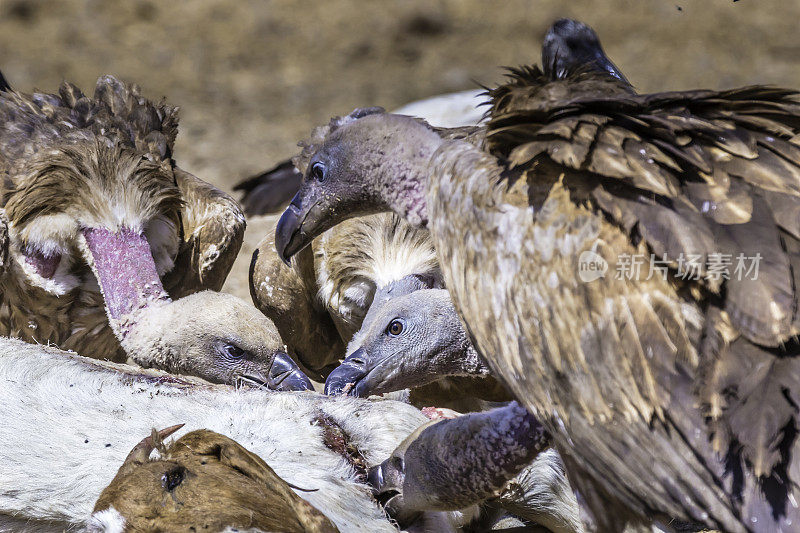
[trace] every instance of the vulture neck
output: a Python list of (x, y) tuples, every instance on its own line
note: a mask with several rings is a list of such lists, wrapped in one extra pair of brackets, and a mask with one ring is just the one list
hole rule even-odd
[(399, 142), (392, 141), (380, 158), (382, 162), (378, 176), (380, 195), (392, 211), (405, 219), (413, 226), (424, 227), (428, 224), (427, 197), (431, 158), (444, 141), (437, 133), (424, 123), (404, 117), (397, 116), (407, 121), (401, 129), (403, 139)]
[(103, 228), (88, 228), (81, 230), (87, 246), (84, 254), (96, 277), (103, 295), (110, 324), (119, 341), (124, 341), (133, 327), (137, 314), (148, 307), (165, 305), (171, 301), (165, 290), (159, 277), (148, 241), (142, 233), (125, 226), (116, 231)]

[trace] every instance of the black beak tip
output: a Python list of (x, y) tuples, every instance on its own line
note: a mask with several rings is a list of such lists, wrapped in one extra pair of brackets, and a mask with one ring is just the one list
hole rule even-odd
[(314, 390), (313, 384), (286, 352), (278, 352), (275, 356), (270, 372), (269, 379), (270, 386), (273, 390), (290, 391), (301, 391)]
[(357, 384), (366, 374), (365, 369), (352, 365), (346, 361), (331, 372), (326, 380), (324, 391), (325, 395), (357, 395), (355, 390)]
[(367, 474), (367, 481), (369, 485), (373, 488), (373, 493), (377, 496), (384, 483), (383, 473), (382, 468), (381, 464), (370, 467)]

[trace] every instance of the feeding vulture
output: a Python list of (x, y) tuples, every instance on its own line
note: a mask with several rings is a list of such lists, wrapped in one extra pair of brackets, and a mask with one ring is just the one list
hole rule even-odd
[[(373, 112), (330, 132), (311, 159), (302, 186), (276, 228), (276, 250), (287, 260), (324, 230), (353, 215), (389, 210), (430, 229), (445, 282), (477, 350), (526, 408), (479, 415), (495, 419), (474, 425), (475, 434), (495, 428), (492, 450), (464, 438), (452, 442), (450, 474), (490, 484), (514, 461), (502, 461), (499, 450), (517, 453), (535, 446), (539, 421), (553, 437), (593, 529), (615, 532), (656, 522), (671, 530), (676, 522), (731, 532), (796, 530), (799, 517), (800, 452), (797, 441), (800, 384), (798, 290), (800, 238), (800, 109), (796, 91), (767, 87), (638, 94), (605, 56), (593, 30), (573, 20), (556, 21), (545, 39), (542, 67), (511, 68), (508, 81), (489, 91), (490, 107), (485, 146), (444, 139), (432, 128), (408, 117)], [(375, 479), (403, 507), (405, 491), (444, 504), (450, 488), (420, 484), (419, 475), (397, 462), (387, 470), (393, 482)], [(658, 267), (652, 273), (629, 271), (637, 257)], [(474, 454), (459, 455), (462, 444)]]
[(164, 103), (154, 104), (140, 95), (138, 86), (103, 75), (90, 98), (73, 85), (63, 82), (57, 94), (21, 94), (5, 86), (0, 92), (0, 334), (77, 351), (88, 356), (123, 361), (128, 357), (144, 366), (156, 366), (170, 371), (196, 374), (213, 381), (232, 382), (241, 377), (268, 386), (310, 388), (310, 384), (284, 352), (276, 328), (249, 304), (219, 291), (241, 244), (246, 221), (235, 201), (216, 188), (179, 168), (171, 157), (177, 129), (177, 109)]
[[(282, 211), (300, 187), (303, 174), (298, 166), (303, 168), (302, 155), (293, 159), (284, 161), (268, 170), (250, 177), (235, 185), (233, 190), (242, 192), (241, 203), (246, 216), (265, 215)], [(395, 113), (412, 115), (427, 120), (430, 124), (450, 128), (456, 128), (476, 125), (482, 120), (483, 114), (477, 106), (481, 101), (482, 91), (470, 90), (436, 96), (409, 103), (394, 111)], [(306, 146), (307, 140), (299, 145)], [(316, 133), (322, 133), (323, 127)]]
[(349, 220), (323, 235), (290, 266), (285, 265), (275, 253), (274, 233), (265, 237), (254, 252), (250, 272), (251, 295), (256, 306), (275, 323), (281, 335), (286, 341), (288, 350), (309, 371), (327, 375), (326, 367), (336, 363), (345, 356), (345, 347), (359, 328), (378, 291), (395, 281), (413, 277), (413, 285), (420, 287), (430, 287), (442, 283), (428, 231), (412, 227), (394, 214), (379, 214)]
[[(325, 394), (346, 394), (361, 397), (425, 385), (450, 376), (458, 376), (484, 378), (490, 376), (490, 370), (470, 342), (446, 289), (413, 288), (407, 291), (402, 280), (389, 286), (389, 295), (384, 302), (375, 302), (370, 308), (361, 328), (348, 347), (348, 355), (342, 364), (331, 372), (326, 380)], [(395, 296), (392, 289), (398, 290)]]

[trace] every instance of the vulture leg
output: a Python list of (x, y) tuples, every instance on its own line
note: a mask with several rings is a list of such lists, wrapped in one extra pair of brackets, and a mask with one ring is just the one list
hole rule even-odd
[(182, 239), (174, 268), (164, 277), (164, 283), (172, 298), (178, 298), (205, 289), (219, 291), (224, 283), (242, 244), (246, 224), (241, 209), (233, 198), (211, 185), (176, 167), (174, 171), (177, 185), (185, 202), (181, 211)]
[(317, 301), (316, 288), (307, 286), (306, 280), (315, 280), (312, 252), (310, 248), (297, 255), (296, 265), (304, 275), (299, 275), (295, 269), (284, 264), (274, 251), (274, 235), (271, 231), (259, 245), (253, 255), (250, 270), (251, 297), (257, 308), (272, 321), (287, 344), (288, 351), (310, 376), (321, 381), (327, 373), (325, 367), (335, 364), (345, 352), (345, 347), (330, 316)]
[(473, 413), (453, 419), (438, 421), (422, 427), (413, 433), (382, 463), (370, 469), (368, 477), (378, 500), (384, 503), (386, 509), (401, 524), (410, 522), (420, 513), (427, 510), (444, 511), (462, 509), (499, 495), (501, 489), (539, 454), (549, 446), (550, 437), (541, 424), (519, 404), (513, 402), (507, 406), (482, 413)]

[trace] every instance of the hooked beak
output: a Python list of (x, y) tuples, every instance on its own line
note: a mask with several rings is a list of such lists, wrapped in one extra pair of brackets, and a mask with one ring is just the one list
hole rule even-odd
[(373, 497), (384, 508), (388, 515), (402, 525), (412, 524), (420, 513), (406, 508), (403, 493), (403, 488), (405, 476), (405, 472), (389, 464), (391, 458), (378, 465), (372, 467), (368, 470), (367, 481), (372, 488)]
[(288, 265), (292, 257), (311, 243), (315, 237), (330, 227), (330, 223), (326, 220), (319, 200), (310, 202), (303, 200), (305, 190), (301, 189), (295, 196), (280, 218), (276, 227), (275, 246), (278, 254), (282, 261)]
[(277, 352), (270, 368), (269, 375), (267, 376), (260, 372), (253, 374), (244, 375), (239, 378), (246, 383), (256, 386), (264, 386), (270, 390), (289, 391), (298, 391), (313, 390), (313, 384), (286, 352)]
[(286, 352), (277, 352), (269, 372), (268, 387), (273, 390), (293, 391), (313, 390), (313, 385), (309, 379), (289, 356)]
[(325, 383), (324, 393), (327, 395), (347, 395), (361, 397), (364, 391), (363, 380), (369, 373), (371, 369), (366, 362), (368, 358), (365, 350), (362, 346), (346, 358), (341, 365), (334, 369), (329, 375)]
[(606, 72), (618, 79), (627, 85), (631, 85), (627, 79), (622, 73), (620, 69), (609, 59), (601, 49), (597, 51), (592, 64), (598, 69)]

